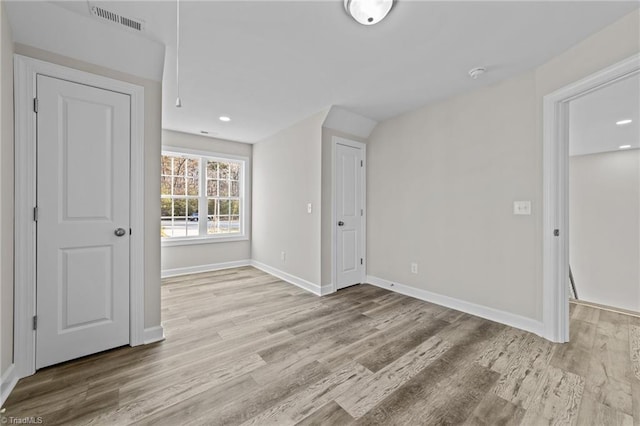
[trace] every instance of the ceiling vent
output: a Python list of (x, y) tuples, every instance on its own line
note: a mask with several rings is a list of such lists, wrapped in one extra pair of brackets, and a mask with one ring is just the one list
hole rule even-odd
[(91, 6), (90, 8), (93, 15), (104, 20), (127, 27), (128, 28), (137, 31), (144, 31), (145, 27), (144, 25), (144, 21), (124, 16), (97, 6)]

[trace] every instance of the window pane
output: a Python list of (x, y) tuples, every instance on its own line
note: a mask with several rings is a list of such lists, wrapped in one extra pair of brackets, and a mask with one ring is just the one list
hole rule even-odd
[(240, 233), (240, 221), (239, 216), (231, 216), (230, 221), (231, 219), (230, 226), (230, 232)]
[(173, 180), (173, 195), (186, 195), (186, 185), (185, 178), (181, 177), (174, 177)]
[(228, 197), (229, 195), (229, 182), (220, 180), (218, 183), (219, 196), (222, 197)]
[(182, 198), (177, 198), (173, 200), (173, 214), (174, 218), (180, 217), (184, 219), (186, 216), (186, 199)]
[(170, 218), (172, 215), (172, 200), (169, 198), (162, 198), (161, 201), (161, 215), (163, 219), (167, 217)]
[(207, 183), (207, 196), (217, 196), (218, 194), (218, 181), (214, 180), (208, 180)]
[(240, 164), (238, 163), (230, 163), (230, 178), (233, 180), (239, 180)]
[(171, 195), (171, 177), (167, 176), (163, 176), (162, 178), (161, 176), (161, 195)]
[(239, 215), (239, 200), (230, 200), (230, 210), (229, 214), (234, 215)]
[(208, 209), (207, 213), (209, 216), (213, 216), (217, 214), (216, 206), (217, 200), (211, 199), (209, 199), (208, 202)]
[(187, 164), (187, 177), (191, 179), (195, 179), (197, 181), (199, 177), (199, 164), (200, 164), (198, 159), (193, 159), (189, 158)]
[(229, 231), (229, 216), (220, 216), (218, 224), (218, 228), (220, 233), (228, 233)]
[(207, 177), (210, 179), (217, 179), (218, 165), (218, 163), (213, 161), (209, 161), (207, 165)]
[(186, 215), (187, 221), (186, 225), (187, 231), (187, 236), (195, 236), (199, 235), (199, 228), (198, 223), (199, 219), (198, 210), (198, 199), (187, 199), (187, 208)]
[(199, 181), (196, 179), (188, 179), (187, 182), (187, 195), (194, 196), (198, 196), (199, 194)]
[(161, 158), (161, 175), (171, 175), (171, 158), (173, 157), (163, 155)]
[(220, 200), (219, 203), (220, 208), (219, 213), (221, 215), (227, 215), (231, 212), (229, 212), (230, 204), (229, 200)]
[(239, 182), (233, 181), (231, 183), (231, 191), (230, 196), (233, 197), (239, 197)]
[(219, 165), (219, 179), (225, 180), (229, 178), (229, 164), (227, 163), (218, 163)]
[(187, 158), (176, 157), (173, 157), (173, 175), (178, 176), (184, 176), (185, 174), (185, 170)]
[(213, 216), (208, 222), (207, 231), (208, 234), (217, 234), (218, 232), (218, 218), (217, 216)]

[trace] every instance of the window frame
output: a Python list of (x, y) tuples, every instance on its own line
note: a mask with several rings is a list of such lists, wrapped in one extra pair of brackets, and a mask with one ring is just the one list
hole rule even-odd
[[(174, 237), (161, 237), (161, 246), (165, 247), (198, 244), (218, 243), (249, 240), (248, 231), (248, 205), (246, 192), (249, 161), (249, 157), (215, 152), (204, 151), (172, 146), (162, 146), (161, 155), (176, 156), (196, 157), (200, 160), (199, 179), (199, 207), (198, 211), (203, 212), (208, 206), (209, 197), (207, 193), (207, 165), (209, 161), (227, 162), (231, 161), (240, 163), (239, 180), (239, 206), (240, 232), (231, 234), (206, 234), (208, 220), (198, 221), (200, 234), (196, 236)], [(162, 192), (159, 197), (162, 199)]]

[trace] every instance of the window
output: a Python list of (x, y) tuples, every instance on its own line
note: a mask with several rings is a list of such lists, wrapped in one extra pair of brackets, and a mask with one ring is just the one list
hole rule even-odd
[(245, 159), (227, 158), (220, 156), (208, 156), (192, 154), (187, 152), (164, 151), (161, 160), (161, 235), (164, 241), (175, 240), (187, 240), (244, 237), (245, 222), (243, 215)]

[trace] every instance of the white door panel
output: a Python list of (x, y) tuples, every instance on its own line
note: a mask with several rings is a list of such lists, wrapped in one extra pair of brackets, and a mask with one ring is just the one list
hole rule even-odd
[[(37, 294), (36, 369), (129, 343), (129, 201), (130, 99), (127, 95), (44, 76), (37, 76), (38, 107), (37, 121), (38, 137), (37, 193), (38, 203), (37, 242)], [(117, 237), (114, 232), (118, 228), (125, 229), (124, 235)]]
[(338, 289), (362, 282), (364, 268), (362, 264), (363, 250), (361, 246), (363, 185), (362, 166), (362, 149), (351, 146), (336, 144), (336, 190), (337, 240), (336, 250), (337, 260), (337, 278), (336, 288)]

